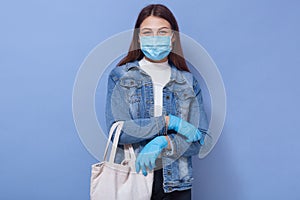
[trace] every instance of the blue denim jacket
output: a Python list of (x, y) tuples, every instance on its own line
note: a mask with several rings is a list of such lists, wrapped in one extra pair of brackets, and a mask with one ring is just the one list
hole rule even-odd
[[(190, 72), (182, 71), (178, 70), (175, 66), (170, 63), (171, 67), (171, 75), (170, 80), (165, 86), (163, 90), (163, 111), (162, 116), (154, 117), (154, 104), (153, 87), (151, 77), (139, 67), (138, 60), (115, 68), (111, 71), (108, 81), (108, 90), (106, 104), (106, 122), (108, 130), (115, 121), (124, 121), (124, 123), (118, 144), (132, 144), (137, 154), (151, 139), (157, 136), (164, 135), (169, 135), (172, 150), (164, 149), (159, 158), (163, 168), (164, 192), (170, 192), (177, 190), (184, 190), (192, 187), (192, 156), (198, 154), (201, 147), (200, 142), (187, 143), (185, 137), (175, 132), (167, 129), (165, 121), (165, 116), (169, 114), (175, 115), (198, 127), (205, 137), (207, 132), (208, 124), (206, 115), (203, 104), (200, 86), (198, 85), (197, 81)], [(119, 148), (116, 157), (116, 162), (121, 162), (124, 156), (121, 148)]]

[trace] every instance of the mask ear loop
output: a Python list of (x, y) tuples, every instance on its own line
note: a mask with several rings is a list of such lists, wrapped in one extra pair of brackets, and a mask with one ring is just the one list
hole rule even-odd
[(174, 35), (174, 32), (172, 30), (172, 35), (170, 37), (170, 45), (171, 51), (173, 47), (172, 43), (172, 39)]

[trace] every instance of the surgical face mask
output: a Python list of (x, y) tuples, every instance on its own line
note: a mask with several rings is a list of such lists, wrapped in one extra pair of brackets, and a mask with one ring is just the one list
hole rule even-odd
[(142, 36), (138, 37), (140, 38), (141, 49), (145, 56), (150, 59), (156, 61), (162, 60), (163, 59), (168, 56), (172, 49), (172, 43), (171, 39), (173, 34), (170, 36)]

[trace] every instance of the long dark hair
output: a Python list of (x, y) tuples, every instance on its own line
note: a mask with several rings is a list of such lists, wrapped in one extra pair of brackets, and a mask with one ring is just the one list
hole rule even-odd
[(179, 34), (179, 28), (176, 20), (174, 16), (170, 10), (165, 6), (161, 4), (150, 4), (142, 9), (138, 16), (133, 34), (133, 38), (127, 55), (118, 63), (118, 67), (132, 61), (141, 59), (145, 56), (144, 55), (140, 48), (140, 44), (138, 42), (139, 29), (141, 24), (146, 18), (150, 16), (154, 16), (162, 18), (166, 20), (170, 23), (171, 27), (171, 28), (174, 32), (175, 41), (172, 46), (172, 51), (168, 56), (169, 62), (172, 62), (179, 70), (188, 71), (189, 71), (183, 55)]

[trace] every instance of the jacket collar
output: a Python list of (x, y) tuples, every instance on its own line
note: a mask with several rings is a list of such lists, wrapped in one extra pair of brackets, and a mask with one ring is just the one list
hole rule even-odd
[(125, 70), (128, 71), (132, 69), (133, 68), (139, 68), (139, 61), (138, 60), (134, 60), (136, 61), (126, 63), (126, 65)]

